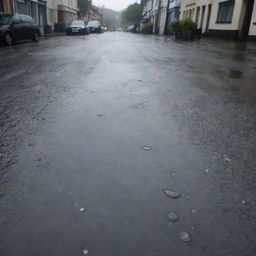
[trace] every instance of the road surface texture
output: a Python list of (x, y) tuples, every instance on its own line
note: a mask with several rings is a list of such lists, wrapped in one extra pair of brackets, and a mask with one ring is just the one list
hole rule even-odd
[[(169, 255), (186, 256), (256, 256), (256, 108), (256, 45), (251, 43), (237, 43), (205, 39), (193, 42), (175, 42), (170, 38), (113, 32), (98, 35), (66, 37), (62, 36), (43, 39), (38, 43), (26, 42), (14, 46), (0, 48), (0, 114), (1, 135), (0, 214), (0, 256), (77, 256), (81, 255), (106, 256), (164, 256)], [(162, 190), (171, 190), (181, 194), (178, 198), (168, 197)]]

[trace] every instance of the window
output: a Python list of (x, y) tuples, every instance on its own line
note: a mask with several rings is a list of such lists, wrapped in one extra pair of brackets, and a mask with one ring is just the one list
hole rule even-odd
[(230, 23), (232, 22), (233, 12), (234, 8), (235, 0), (231, 0), (227, 1), (219, 3), (219, 8), (218, 12), (217, 21), (216, 23)]
[(170, 11), (168, 15), (169, 21), (170, 22), (176, 21), (175, 9), (174, 9)]
[(6, 25), (11, 23), (12, 19), (12, 17), (10, 16), (0, 16), (0, 27), (2, 25)]

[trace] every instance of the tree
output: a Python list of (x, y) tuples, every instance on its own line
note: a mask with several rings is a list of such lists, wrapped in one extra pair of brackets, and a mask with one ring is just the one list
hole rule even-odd
[(88, 12), (92, 4), (92, 1), (90, 0), (78, 0), (78, 8), (79, 10), (78, 15), (80, 18), (84, 18), (84, 17)]
[(133, 25), (137, 26), (139, 23), (141, 19), (142, 12), (142, 8), (140, 4), (136, 3), (127, 7), (122, 13), (122, 25), (124, 26), (128, 26), (133, 24)]
[(115, 28), (119, 28), (121, 23), (121, 12), (112, 10), (104, 7), (105, 6), (103, 6), (99, 8), (100, 10), (100, 12), (103, 16), (103, 23), (107, 25), (108, 27)]

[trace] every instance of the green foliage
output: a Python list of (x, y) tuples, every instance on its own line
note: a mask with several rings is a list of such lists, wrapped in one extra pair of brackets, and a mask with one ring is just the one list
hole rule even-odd
[(190, 18), (185, 18), (187, 19), (184, 19), (180, 21), (181, 23), (182, 28), (187, 29), (195, 29), (197, 28), (197, 24)]
[(143, 26), (141, 30), (141, 33), (146, 34), (152, 34), (153, 32), (153, 23), (148, 23), (144, 25)]
[(187, 35), (187, 33), (190, 29), (190, 31), (196, 30), (197, 26), (197, 25), (191, 18), (187, 18), (182, 20), (172, 22), (170, 25), (170, 30), (175, 33), (176, 38), (179, 39), (186, 39)]
[(85, 16), (88, 12), (92, 4), (92, 0), (78, 0), (78, 4), (79, 14), (80, 17)]
[(125, 26), (132, 25), (132, 24), (136, 25), (140, 22), (142, 13), (142, 8), (140, 4), (136, 3), (127, 7), (122, 13), (122, 18), (121, 16), (122, 21), (122, 25)]
[(179, 21), (175, 21), (170, 24), (170, 28), (175, 32), (181, 30), (181, 22)]
[(103, 16), (103, 23), (110, 27), (115, 28), (119, 28), (121, 24), (121, 12), (112, 10), (104, 7), (100, 7), (100, 12)]

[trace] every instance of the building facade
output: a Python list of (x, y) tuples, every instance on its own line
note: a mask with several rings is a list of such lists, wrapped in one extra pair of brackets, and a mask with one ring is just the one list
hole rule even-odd
[(153, 33), (162, 35), (166, 33), (166, 29), (169, 23), (174, 21), (178, 19), (179, 15), (180, 4), (181, 0), (149, 0), (145, 2), (143, 9), (142, 25), (150, 22), (151, 23), (153, 24)]
[(12, 0), (0, 0), (0, 14), (12, 14), (14, 11), (13, 4)]
[(96, 20), (100, 21), (101, 24), (103, 24), (103, 15), (100, 13), (99, 8), (93, 5), (92, 5), (90, 9), (86, 18), (87, 18), (87, 21), (92, 20)]
[(254, 3), (252, 15), (251, 22), (249, 30), (249, 34), (248, 39), (256, 41), (256, 0)]
[(169, 0), (168, 17), (168, 23), (170, 23), (178, 20), (179, 18), (180, 12), (181, 0)]
[(34, 20), (34, 21), (39, 27), (42, 35), (43, 33), (44, 35), (46, 24), (47, 26), (46, 9), (46, 0), (14, 0), (13, 5), (13, 10), (14, 13), (25, 14), (31, 16)]
[(59, 1), (57, 6), (58, 12), (58, 23), (61, 24), (70, 24), (73, 20), (77, 19), (78, 8), (77, 7), (77, 0), (63, 0)]
[(47, 0), (47, 21), (49, 30), (53, 30), (57, 32), (63, 32), (66, 25), (71, 23), (72, 21), (77, 19), (78, 18), (77, 13), (78, 15), (78, 5), (77, 0)]
[(58, 1), (54, 0), (47, 0), (47, 22), (49, 31), (53, 31), (54, 29), (55, 24), (59, 23), (58, 22)]
[(217, 37), (232, 39), (246, 39), (250, 37), (252, 38), (255, 36), (256, 24), (255, 26), (256, 19), (255, 0), (183, 0), (181, 6), (180, 15), (182, 19), (189, 17), (196, 22), (199, 30), (204, 34), (212, 36)]

